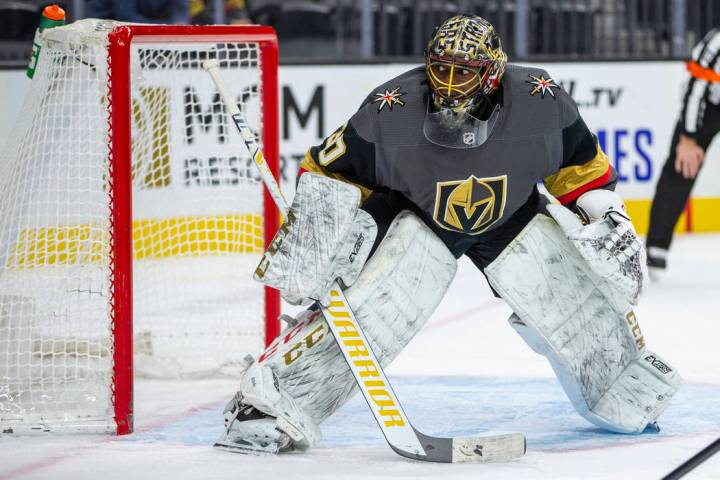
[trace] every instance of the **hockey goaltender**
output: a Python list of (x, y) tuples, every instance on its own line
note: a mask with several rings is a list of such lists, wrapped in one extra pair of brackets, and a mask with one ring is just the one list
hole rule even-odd
[[(548, 359), (575, 410), (589, 422), (612, 432), (639, 433), (654, 427), (680, 385), (680, 377), (670, 365), (648, 349), (632, 308), (647, 285), (646, 255), (619, 196), (614, 191), (617, 175), (570, 97), (544, 70), (509, 64), (493, 25), (480, 17), (462, 15), (447, 20), (436, 30), (425, 51), (425, 66), (413, 69), (373, 89), (352, 118), (306, 154), (288, 220), (254, 276), (268, 285), (278, 288), (287, 302), (311, 306), (295, 318), (286, 318), (289, 327), (242, 373), (240, 389), (225, 408), (225, 432), (216, 444), (241, 452), (275, 453), (312, 447), (320, 439), (319, 425), (358, 391), (353, 376), (317, 305), (328, 302), (328, 287), (338, 279), (382, 366), (390, 363), (430, 317), (451, 283), (459, 256), (466, 255), (487, 278), (494, 292), (508, 303), (514, 312), (508, 321), (531, 348)], [(537, 188), (541, 179), (547, 194)]]

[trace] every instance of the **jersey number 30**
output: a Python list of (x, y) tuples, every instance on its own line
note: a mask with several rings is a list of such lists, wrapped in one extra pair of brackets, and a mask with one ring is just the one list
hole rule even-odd
[(343, 139), (344, 132), (347, 126), (347, 122), (340, 127), (325, 140), (324, 147), (319, 151), (318, 156), (319, 163), (323, 166), (327, 166), (343, 155), (346, 151), (346, 145)]

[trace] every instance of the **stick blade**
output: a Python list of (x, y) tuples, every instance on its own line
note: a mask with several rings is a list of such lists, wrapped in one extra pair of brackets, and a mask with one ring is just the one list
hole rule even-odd
[(422, 461), (442, 463), (480, 463), (507, 462), (522, 457), (526, 451), (526, 440), (524, 435), (520, 433), (514, 433), (469, 437), (456, 437), (452, 438), (434, 437), (424, 434), (412, 427), (425, 452), (424, 455), (417, 452), (411, 452), (404, 450), (389, 442), (390, 446), (395, 452), (404, 457)]
[(526, 451), (526, 440), (524, 435), (519, 433), (479, 437), (454, 438), (452, 444), (452, 463), (471, 462), (478, 463), (507, 462), (522, 457)]

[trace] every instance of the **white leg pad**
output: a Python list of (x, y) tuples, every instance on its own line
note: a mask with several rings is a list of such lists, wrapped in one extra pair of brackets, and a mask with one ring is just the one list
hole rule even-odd
[(681, 383), (680, 377), (667, 363), (645, 348), (645, 342), (635, 316), (628, 303), (610, 285), (591, 270), (554, 220), (538, 214), (485, 271), (493, 287), (515, 311), (509, 322), (533, 350), (547, 357), (574, 407), (587, 420), (607, 430), (625, 433), (639, 433), (662, 413)]
[[(457, 266), (456, 260), (438, 237), (416, 216), (407, 210), (396, 217), (374, 255), (368, 261), (355, 284), (344, 292), (382, 367), (388, 365), (400, 352), (427, 321), (443, 297), (455, 274)], [(357, 390), (354, 379), (320, 311), (305, 311), (298, 318), (298, 323), (281, 334), (258, 359), (258, 363), (272, 369), (283, 391), (292, 396), (297, 407), (317, 425), (346, 402)]]

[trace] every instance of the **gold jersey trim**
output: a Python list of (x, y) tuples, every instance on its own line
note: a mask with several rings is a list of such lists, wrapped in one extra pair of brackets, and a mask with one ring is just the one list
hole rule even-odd
[(598, 143), (597, 145), (597, 152), (594, 158), (582, 165), (572, 166), (562, 168), (556, 173), (545, 178), (543, 182), (548, 191), (555, 197), (560, 197), (569, 193), (601, 177), (607, 173), (609, 165), (609, 160), (606, 154), (602, 150)]

